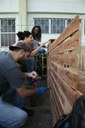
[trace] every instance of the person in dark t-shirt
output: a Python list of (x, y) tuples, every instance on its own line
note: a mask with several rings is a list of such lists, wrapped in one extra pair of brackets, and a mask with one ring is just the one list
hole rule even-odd
[(23, 61), (29, 57), (31, 53), (31, 51), (30, 46), (23, 42), (18, 42), (16, 46), (11, 46), (8, 48), (12, 51), (8, 52), (1, 52), (0, 55), (0, 125), (6, 128), (19, 128), (24, 125), (24, 124), (26, 120), (29, 115), (23, 110), (22, 109), (11, 104), (6, 101), (7, 96), (13, 91), (15, 91), (22, 97), (30, 96), (36, 94), (34, 95), (42, 94), (46, 92), (46, 88), (44, 87), (39, 87), (31, 89), (26, 89), (24, 83), (25, 77), (29, 77), (36, 78), (38, 74), (34, 71), (33, 71), (29, 73), (22, 73), (18, 66), (17, 67), (17, 63), (19, 60), (23, 60)]

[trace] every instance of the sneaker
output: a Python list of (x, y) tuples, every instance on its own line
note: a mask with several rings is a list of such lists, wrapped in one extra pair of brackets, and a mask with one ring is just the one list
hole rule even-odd
[(26, 108), (27, 107), (23, 107), (22, 110), (25, 110), (23, 111), (27, 112), (28, 116), (32, 116), (34, 114), (34, 110)]

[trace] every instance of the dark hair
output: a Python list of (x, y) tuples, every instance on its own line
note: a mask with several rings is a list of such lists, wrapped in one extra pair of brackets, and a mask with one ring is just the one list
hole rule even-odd
[(30, 37), (28, 36), (32, 35), (29, 31), (25, 31), (23, 32), (19, 31), (17, 34), (17, 35), (19, 39), (20, 40), (24, 40), (25, 38), (26, 37)]
[(24, 40), (25, 36), (24, 38), (24, 33), (20, 31), (17, 33), (17, 35), (19, 39), (20, 40)]
[[(41, 30), (40, 26), (37, 25), (33, 27), (31, 32), (34, 39), (38, 41), (41, 41)], [(38, 30), (39, 30), (37, 35), (35, 35), (34, 31), (37, 26)]]

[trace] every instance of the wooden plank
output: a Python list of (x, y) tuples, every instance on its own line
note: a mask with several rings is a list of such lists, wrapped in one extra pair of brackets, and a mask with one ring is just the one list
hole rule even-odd
[(61, 78), (65, 80), (71, 88), (76, 89), (77, 89), (77, 87), (79, 80), (79, 75), (80, 77), (79, 72), (79, 70), (74, 68), (69, 67), (71, 68), (65, 68), (61, 66), (58, 64), (54, 63), (54, 65), (52, 65), (52, 67), (55, 73), (58, 72), (56, 73), (60, 74)]
[[(57, 88), (58, 86), (55, 86), (55, 82), (52, 80), (53, 78), (51, 77), (51, 83), (52, 83), (52, 86), (51, 86), (53, 91), (53, 97), (54, 97), (54, 99), (57, 99), (55, 100), (55, 104), (57, 106), (57, 110), (60, 116), (61, 115), (65, 113), (64, 108), (62, 103), (62, 100), (59, 93), (59, 87), (58, 90), (57, 90)], [(58, 83), (57, 83), (58, 84)], [(56, 90), (57, 90), (57, 91)]]
[(80, 71), (80, 78), (78, 84), (78, 89), (84, 96), (85, 94), (85, 71)]
[(56, 73), (57, 72), (61, 77), (64, 81), (66, 81), (67, 84), (72, 88), (76, 90), (78, 87), (77, 88), (78, 84), (80, 75), (79, 74), (79, 70), (74, 68), (65, 68), (61, 66), (58, 64), (56, 64), (53, 68), (54, 72)]
[(64, 68), (65, 66), (68, 67), (79, 68), (80, 66), (80, 49), (69, 53), (61, 54), (57, 54), (50, 56), (51, 60), (50, 59), (51, 66), (54, 62), (55, 63), (62, 65)]
[[(74, 90), (70, 88), (70, 86), (60, 77), (58, 73), (54, 74), (56, 73), (52, 71), (52, 72), (54, 79), (55, 83), (59, 82), (57, 83), (59, 83), (59, 87), (56, 89), (60, 88), (64, 91), (62, 92), (65, 92), (65, 95), (69, 101), (69, 102), (72, 106), (76, 98), (76, 94)], [(53, 69), (52, 68), (52, 70), (53, 70)], [(52, 77), (52, 76), (51, 75), (51, 77)], [(55, 80), (55, 78), (56, 78), (56, 79)]]
[(50, 48), (49, 46), (49, 51), (52, 51), (55, 47), (61, 43), (66, 39), (71, 36), (76, 32), (79, 31), (80, 26), (78, 25), (80, 25), (79, 22), (79, 16), (76, 16), (67, 27), (61, 34), (59, 37), (60, 38), (57, 38), (52, 44)]
[(85, 48), (82, 49), (81, 45), (80, 36), (80, 29), (79, 16), (76, 16), (72, 21), (67, 27), (61, 34), (52, 44), (53, 45), (49, 46), (48, 63), (48, 70), (49, 78), (48, 80), (50, 85), (52, 89), (51, 98), (53, 104), (52, 105), (53, 108), (55, 108), (55, 113), (54, 111), (55, 117), (55, 121), (63, 114), (68, 114), (72, 109), (72, 107), (74, 103), (78, 97), (85, 93), (85, 62), (84, 64), (85, 58)]
[(57, 111), (57, 110), (53, 96), (52, 91), (50, 93), (50, 97), (51, 107), (53, 115), (53, 121), (56, 122), (58, 120), (59, 116), (58, 112)]
[(71, 37), (70, 37), (59, 45), (55, 47), (56, 48), (52, 50), (51, 53), (52, 54), (56, 54), (59, 53), (57, 54), (61, 53), (68, 52), (79, 49), (80, 47), (80, 35), (79, 34), (81, 33), (77, 32)]
[[(58, 87), (60, 86), (58, 86), (55, 91), (57, 95), (58, 96), (54, 98), (56, 98), (56, 100), (58, 107), (57, 111), (60, 111), (60, 115), (58, 116), (62, 116), (61, 115), (69, 113), (72, 109), (72, 107), (68, 100), (68, 99), (65, 95), (63, 91), (62, 92), (61, 88)], [(54, 89), (54, 86), (53, 87)], [(57, 103), (57, 101), (58, 101), (58, 102)], [(55, 102), (55, 104), (56, 104), (56, 103)]]
[(59, 69), (60, 73), (59, 73), (62, 78), (63, 80), (64, 78), (65, 83), (66, 81), (68, 85), (75, 90), (78, 88), (78, 83), (79, 75), (79, 71), (77, 69), (71, 68), (65, 68), (67, 69), (63, 68), (61, 68)]
[[(56, 80), (53, 78), (53, 75), (51, 74), (51, 77), (54, 81), (51, 82), (55, 84), (52, 85), (52, 88), (56, 88), (54, 89), (57, 95), (58, 94), (58, 97), (60, 100), (59, 100), (59, 107), (60, 107), (61, 111), (65, 111), (65, 106), (62, 105), (65, 105), (65, 100), (67, 101), (67, 96), (66, 99), (65, 99), (65, 95), (64, 92), (62, 92), (62, 88), (60, 86), (58, 86), (59, 85), (59, 82), (56, 82)], [(70, 104), (68, 105), (69, 106)], [(59, 97), (60, 97), (60, 98)], [(68, 102), (67, 102), (68, 103)]]
[(50, 99), (51, 105), (50, 103), (51, 107), (51, 110), (52, 114), (53, 124), (55, 124), (59, 117), (59, 115), (56, 115), (55, 108), (56, 110), (56, 106), (54, 104), (52, 94), (50, 92)]
[[(78, 86), (78, 91), (80, 91), (84, 96), (85, 94), (85, 84), (84, 84), (79, 83)], [(85, 81), (83, 82), (85, 83)]]
[(77, 92), (77, 96), (76, 101), (80, 96), (84, 95), (79, 91), (77, 89), (76, 94)]
[(81, 49), (81, 62), (80, 69), (81, 71), (85, 71), (85, 46), (82, 46)]
[[(52, 111), (54, 115), (53, 116), (53, 120), (54, 122), (57, 121), (62, 114), (63, 113), (64, 113), (62, 109), (59, 104), (60, 102), (59, 98), (60, 99), (59, 97), (58, 99), (58, 93), (56, 94), (55, 88), (53, 87), (55, 87), (53, 82), (51, 77), (50, 82), (50, 84), (53, 85), (50, 91), (50, 96), (51, 102), (51, 106), (53, 110), (54, 111)], [(60, 108), (61, 108), (61, 109), (60, 110)], [(61, 112), (61, 110), (62, 110), (62, 111)]]

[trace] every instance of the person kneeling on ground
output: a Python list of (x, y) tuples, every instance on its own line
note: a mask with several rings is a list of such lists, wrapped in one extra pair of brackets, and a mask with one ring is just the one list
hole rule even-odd
[(1, 52), (0, 55), (0, 125), (6, 128), (21, 128), (19, 127), (23, 126), (29, 115), (23, 109), (16, 106), (8, 102), (7, 101), (7, 96), (10, 96), (11, 93), (15, 92), (22, 97), (25, 97), (35, 95), (40, 95), (46, 92), (47, 88), (43, 86), (38, 87), (31, 89), (27, 89), (24, 84), (25, 77), (30, 77), (35, 78), (39, 75), (34, 71), (33, 71), (30, 73), (22, 73), (20, 69), (17, 65), (17, 62), (20, 60), (24, 60), (28, 58), (26, 57), (29, 57), (31, 53), (31, 49), (30, 48), (26, 43), (22, 42), (18, 42), (16, 46), (11, 46), (8, 48), (12, 51), (10, 52)]

